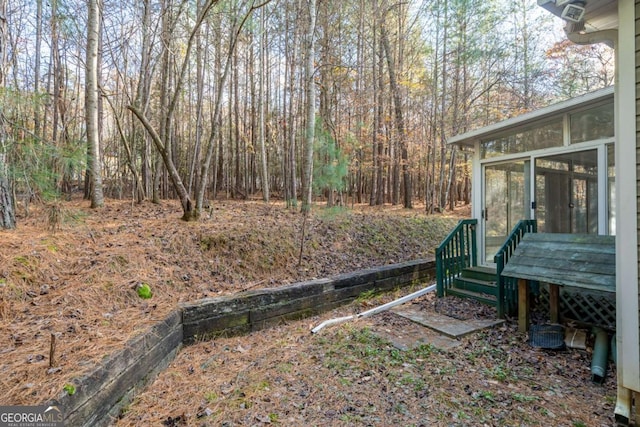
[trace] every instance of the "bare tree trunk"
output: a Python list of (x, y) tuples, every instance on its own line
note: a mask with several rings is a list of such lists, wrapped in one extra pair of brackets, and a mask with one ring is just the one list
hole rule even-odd
[[(200, 31), (195, 38), (196, 48), (196, 122), (194, 151), (190, 167), (188, 191), (190, 195), (193, 188), (194, 180), (198, 180), (196, 176), (199, 171), (197, 167), (201, 161), (201, 149), (203, 129), (204, 115), (203, 108), (204, 110), (204, 63), (206, 59), (202, 57), (208, 52), (203, 47), (203, 41)], [(197, 14), (200, 14), (200, 2), (197, 2)]]
[[(222, 185), (223, 181), (223, 174), (224, 166), (223, 162), (222, 135), (218, 130), (214, 136), (214, 130), (220, 129), (221, 125), (221, 119), (218, 113), (219, 105), (219, 97), (216, 97), (213, 106), (211, 106), (212, 113), (210, 118), (212, 129), (206, 158), (201, 167), (201, 178), (199, 183), (196, 187), (197, 199), (196, 204), (204, 205), (204, 198), (208, 184), (208, 170), (213, 160), (212, 183), (212, 199), (216, 199), (219, 189)], [(220, 35), (221, 33), (221, 19), (215, 19), (213, 29), (214, 41), (215, 62), (213, 75), (214, 83), (220, 86), (216, 89), (220, 91), (223, 84), (222, 81), (223, 72), (222, 59), (223, 49)]]
[(377, 144), (378, 172), (377, 173), (377, 192), (376, 205), (383, 205), (385, 201), (387, 182), (386, 169), (388, 166), (388, 156), (384, 157), (385, 145), (382, 137), (384, 130), (384, 95), (383, 88), (385, 87), (384, 76), (384, 60), (382, 42), (378, 45), (376, 40), (377, 50), (377, 57), (378, 63), (373, 65), (378, 69), (376, 82), (374, 84), (377, 88), (377, 99), (375, 99), (376, 110), (375, 129)]
[(263, 8), (260, 15), (260, 24), (259, 59), (260, 63), (259, 70), (258, 111), (259, 117), (259, 144), (261, 159), (261, 170), (262, 192), (262, 197), (264, 202), (268, 203), (270, 198), (270, 194), (268, 168), (268, 162), (265, 145), (265, 103), (264, 99), (267, 93), (265, 93), (266, 40), (265, 23), (265, 12)]
[(164, 165), (167, 169), (174, 188), (180, 199), (183, 211), (183, 215), (182, 219), (186, 221), (196, 220), (197, 216), (190, 197), (182, 181), (169, 152), (163, 143), (160, 137), (155, 130), (151, 123), (147, 120), (142, 111), (133, 106), (128, 106), (129, 110), (133, 112), (149, 133), (163, 161)]
[[(135, 99), (134, 103), (146, 113), (148, 106), (151, 81), (150, 49), (151, 51), (150, 33), (151, 9), (150, 0), (143, 0), (142, 7), (142, 39), (140, 56), (141, 60), (140, 64), (138, 85), (136, 89)], [(147, 133), (133, 122), (131, 127), (134, 138), (134, 143), (140, 138), (141, 175), (140, 184), (136, 192), (136, 200), (140, 203), (150, 194), (154, 194), (152, 187), (152, 158), (151, 149), (152, 143)]]
[(448, 17), (448, 1), (444, 0), (444, 20), (445, 24), (443, 36), (442, 59), (442, 88), (440, 104), (440, 118), (439, 122), (440, 138), (440, 166), (438, 184), (438, 211), (444, 210), (446, 203), (445, 170), (446, 172), (446, 157), (447, 151), (445, 133), (445, 120), (447, 104), (446, 105), (447, 83), (447, 57), (448, 35), (447, 25)]
[(98, 0), (90, 0), (88, 6), (87, 35), (86, 68), (86, 81), (85, 98), (86, 118), (87, 140), (89, 152), (88, 163), (92, 192), (91, 193), (91, 208), (97, 208), (104, 206), (104, 199), (102, 185), (102, 165), (100, 153), (100, 143), (98, 121), (98, 42), (100, 27), (100, 12), (101, 6)]
[[(58, 129), (61, 119), (64, 114), (63, 96), (62, 68), (59, 47), (58, 21), (57, 12), (57, 0), (51, 1), (51, 9), (52, 13), (51, 20), (51, 69), (53, 89), (53, 97), (52, 104), (53, 108), (52, 129), (51, 141), (53, 146), (57, 146), (59, 142), (59, 134)], [(53, 163), (54, 177), (59, 171), (59, 166)], [(60, 187), (59, 179), (55, 178), (54, 185), (57, 191)]]
[[(293, 31), (294, 35), (292, 40), (288, 37), (285, 43), (288, 58), (285, 73), (288, 77), (286, 80), (288, 85), (288, 89), (283, 96), (283, 103), (285, 111), (284, 130), (284, 169), (285, 191), (286, 204), (288, 208), (297, 208), (297, 198), (298, 194), (297, 177), (296, 144), (295, 126), (294, 125), (296, 117), (295, 112), (294, 94), (296, 89), (297, 79), (296, 64), (298, 59), (299, 31), (299, 26), (294, 26), (292, 30), (287, 24), (287, 31)], [(296, 12), (301, 14), (301, 0), (298, 0)], [(291, 43), (291, 49), (288, 48)]]
[[(37, 0), (36, 11), (36, 34), (34, 66), (34, 92), (36, 96), (39, 96), (40, 88), (41, 61), (42, 28), (43, 27), (42, 16), (43, 8), (42, 1), (44, 0)], [(34, 107), (34, 135), (40, 138), (41, 126), (40, 107), (37, 103)]]
[[(357, 123), (359, 147), (358, 152), (358, 168), (356, 184), (357, 186), (357, 203), (363, 203), (363, 191), (366, 195), (366, 189), (365, 174), (363, 170), (365, 158), (364, 149), (364, 130), (365, 110), (364, 101), (359, 101), (357, 108)], [(365, 5), (365, 0), (359, 0), (359, 6), (358, 31), (356, 61), (358, 67), (358, 71), (356, 77), (356, 94), (359, 96), (363, 91), (364, 85), (365, 53), (364, 49), (365, 43), (364, 33), (365, 23), (364, 15)], [(371, 206), (374, 199), (373, 189), (371, 189), (369, 203)], [(375, 182), (375, 177), (372, 177), (372, 182)], [(375, 165), (373, 169), (373, 174), (375, 174)]]
[[(11, 182), (11, 178), (9, 173), (7, 157), (8, 144), (6, 131), (4, 114), (0, 111), (0, 228), (5, 229), (13, 229), (16, 227), (15, 210), (15, 206)], [(0, 88), (4, 97), (4, 90), (6, 78), (7, 50), (8, 32), (6, 17), (6, 0), (0, 0)]]
[[(379, 115), (377, 107), (373, 115), (372, 149), (372, 174), (371, 179), (370, 202), (370, 206), (379, 205), (379, 194), (381, 190), (379, 184), (380, 163), (381, 161), (378, 151), (378, 134), (380, 113)], [(373, 35), (371, 44), (372, 48), (372, 68), (373, 104), (375, 107), (378, 96), (377, 74), (380, 71), (376, 63), (377, 51), (377, 32), (375, 28), (372, 29)], [(374, 9), (377, 9), (378, 5), (377, 0), (374, 0)]]
[(391, 53), (386, 29), (384, 21), (381, 26), (381, 39), (386, 55), (389, 71), (390, 83), (394, 104), (395, 119), (398, 136), (400, 140), (401, 160), (402, 166), (404, 194), (404, 207), (408, 209), (412, 208), (412, 194), (411, 177), (408, 164), (408, 154), (403, 113), (402, 108), (402, 99), (395, 72), (395, 65)]
[(306, 125), (303, 164), (302, 199), (302, 211), (305, 215), (310, 211), (312, 199), (313, 161), (313, 156), (315, 133), (315, 86), (314, 81), (315, 69), (314, 65), (315, 53), (315, 37), (316, 15), (317, 11), (316, 6), (316, 0), (308, 0), (308, 7), (309, 19), (306, 38), (305, 86), (306, 90)]

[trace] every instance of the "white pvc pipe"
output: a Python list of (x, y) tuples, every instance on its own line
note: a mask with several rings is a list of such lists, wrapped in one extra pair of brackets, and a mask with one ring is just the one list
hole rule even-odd
[(433, 291), (437, 288), (435, 284), (415, 292), (380, 306), (355, 315), (342, 317), (326, 320), (311, 330), (312, 333), (317, 333), (326, 326), (342, 323), (353, 319), (357, 319), (370, 316), (386, 310), (414, 299)]
[(313, 334), (318, 332), (326, 326), (328, 326), (348, 321), (355, 318), (357, 316), (351, 315), (350, 316), (340, 317), (332, 319), (327, 320), (323, 322), (311, 330)]

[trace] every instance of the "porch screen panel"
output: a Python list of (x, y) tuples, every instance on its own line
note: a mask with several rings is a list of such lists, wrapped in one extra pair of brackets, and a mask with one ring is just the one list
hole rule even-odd
[(481, 142), (481, 158), (493, 158), (509, 154), (522, 153), (547, 148), (563, 146), (563, 122), (561, 117), (553, 121), (529, 127), (521, 130), (513, 131), (502, 136)]
[(608, 228), (607, 233), (611, 235), (616, 235), (616, 222), (615, 185), (615, 160), (614, 145), (610, 143), (607, 147), (607, 192), (608, 198), (607, 202), (608, 216)]
[(614, 126), (614, 106), (612, 102), (576, 113), (570, 115), (570, 125), (571, 143), (573, 144), (588, 141), (610, 138), (614, 137), (615, 133)]
[(484, 213), (485, 225), (485, 262), (491, 263), (496, 252), (502, 245), (517, 222), (522, 219), (527, 219), (528, 193), (529, 186), (525, 183), (528, 177), (529, 165), (528, 161), (521, 160), (512, 162), (485, 166), (485, 193), (484, 197), (485, 209)]
[(597, 150), (587, 150), (536, 159), (536, 218), (538, 222), (538, 231), (550, 233), (575, 233), (598, 234), (598, 213)]

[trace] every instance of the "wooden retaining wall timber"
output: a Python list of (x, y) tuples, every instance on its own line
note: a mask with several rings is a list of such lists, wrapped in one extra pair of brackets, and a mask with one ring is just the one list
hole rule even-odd
[(182, 305), (183, 315), (184, 339), (186, 343), (221, 335), (235, 335), (262, 329), (279, 323), (285, 320), (299, 319), (321, 313), (352, 301), (363, 293), (372, 291), (383, 292), (416, 282), (426, 280), (433, 272), (433, 263), (419, 260), (364, 270), (340, 275), (325, 279), (317, 279), (281, 287), (256, 290), (232, 295), (205, 299)]
[(46, 403), (58, 405), (65, 413), (65, 426), (107, 426), (133, 398), (136, 392), (144, 387), (174, 359), (182, 345), (217, 336), (237, 335), (273, 326), (285, 320), (298, 319), (322, 313), (352, 301), (365, 292), (383, 292), (429, 280), (435, 272), (435, 261), (423, 259), (338, 275), (330, 278), (312, 280), (274, 288), (248, 291), (232, 295), (205, 299), (182, 305), (146, 332), (128, 341), (123, 349), (105, 358), (94, 371), (73, 381), (76, 391), (73, 395), (62, 392), (56, 400)]
[(94, 371), (74, 381), (75, 392), (72, 396), (63, 391), (55, 403), (60, 407), (65, 415), (65, 426), (101, 426), (108, 425), (113, 416), (117, 416), (119, 412), (129, 401), (135, 389), (142, 387), (173, 360), (183, 342), (182, 314), (181, 310), (175, 310), (162, 321), (152, 326), (148, 332), (133, 338), (125, 344), (124, 348), (106, 357)]

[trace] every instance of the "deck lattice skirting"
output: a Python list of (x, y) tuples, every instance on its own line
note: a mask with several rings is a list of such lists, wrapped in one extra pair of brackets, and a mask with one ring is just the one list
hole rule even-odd
[(311, 280), (281, 287), (249, 291), (227, 296), (205, 299), (182, 305), (172, 312), (162, 321), (152, 326), (149, 330), (126, 343), (123, 349), (107, 357), (93, 371), (73, 381), (77, 392), (71, 396), (62, 391), (56, 400), (46, 403), (58, 405), (65, 415), (65, 426), (107, 426), (133, 398), (138, 390), (143, 388), (176, 357), (182, 345), (220, 336), (238, 335), (270, 327), (287, 320), (299, 319), (321, 313), (351, 302), (365, 292), (383, 292), (431, 280), (435, 273), (435, 261), (422, 259), (397, 264), (368, 269), (324, 279)]
[[(583, 290), (567, 289), (561, 289), (559, 294), (560, 302), (559, 306), (561, 319), (565, 321), (577, 321), (579, 324), (587, 326), (597, 326), (609, 330), (616, 330), (616, 299), (615, 292), (603, 292)], [(540, 309), (544, 312), (548, 312), (549, 300), (549, 292), (547, 284), (541, 284), (540, 289)]]

